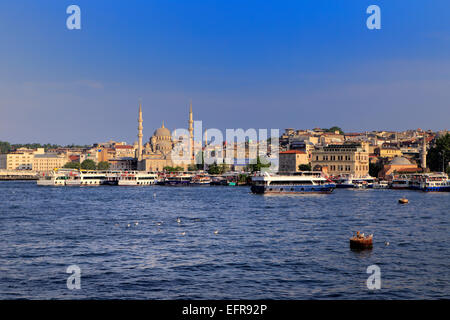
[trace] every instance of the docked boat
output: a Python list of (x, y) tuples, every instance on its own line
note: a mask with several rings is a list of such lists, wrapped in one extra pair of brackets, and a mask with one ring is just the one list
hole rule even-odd
[(118, 173), (117, 181), (117, 185), (120, 186), (142, 186), (153, 185), (157, 182), (157, 178), (158, 178), (157, 174), (152, 172), (130, 171), (126, 171), (119, 174)]
[(189, 186), (192, 179), (192, 175), (181, 173), (183, 174), (170, 175), (165, 177), (159, 184), (167, 186)]
[(398, 178), (394, 178), (391, 183), (391, 188), (394, 189), (409, 189), (409, 179), (406, 177), (396, 177)]
[(43, 173), (39, 178), (36, 183), (40, 186), (65, 186), (68, 178), (68, 172), (65, 170), (54, 170), (47, 173)]
[(103, 184), (106, 180), (106, 172), (98, 171), (86, 171), (82, 170), (80, 171), (75, 171), (69, 174), (66, 182), (66, 186), (99, 186)]
[(211, 181), (211, 177), (207, 175), (197, 175), (191, 178), (190, 185), (197, 185), (201, 186), (210, 185), (212, 180)]
[(354, 188), (355, 186), (353, 180), (353, 176), (351, 175), (343, 175), (333, 180), (336, 184), (336, 188)]
[(389, 187), (389, 185), (388, 181), (379, 181), (374, 183), (372, 188), (375, 189), (388, 189)]
[(420, 184), (420, 190), (427, 192), (431, 192), (435, 191), (440, 192), (450, 192), (450, 180), (446, 174), (444, 173), (436, 173), (432, 174), (428, 174), (424, 175), (423, 180)]
[(258, 194), (275, 193), (277, 194), (282, 193), (331, 193), (337, 185), (331, 181), (331, 180), (324, 176), (322, 172), (310, 171), (291, 173), (290, 175), (273, 175), (266, 173), (253, 176), (252, 181), (251, 191)]

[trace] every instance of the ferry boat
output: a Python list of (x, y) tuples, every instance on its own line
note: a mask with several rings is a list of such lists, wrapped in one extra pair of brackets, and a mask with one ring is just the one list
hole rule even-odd
[(389, 188), (389, 184), (388, 181), (381, 181), (374, 183), (372, 188), (375, 189), (387, 189)]
[(375, 178), (372, 177), (368, 175), (360, 178), (354, 178), (353, 180), (354, 188), (364, 189), (369, 188), (373, 188), (374, 182), (375, 182)]
[(197, 175), (191, 178), (190, 185), (198, 185), (202, 186), (206, 185), (210, 185), (212, 180), (210, 179), (212, 178), (207, 175)]
[(258, 194), (273, 193), (279, 194), (280, 193), (331, 193), (337, 185), (331, 181), (331, 180), (324, 176), (322, 172), (312, 171), (303, 171), (290, 174), (291, 175), (272, 175), (268, 173), (260, 174), (252, 177), (252, 182), (251, 191)]
[(450, 192), (450, 180), (446, 174), (444, 173), (436, 173), (434, 174), (425, 174), (423, 178), (423, 180), (420, 184), (420, 190), (427, 192), (436, 191), (446, 192)]
[(165, 177), (159, 184), (167, 186), (189, 186), (192, 179), (192, 176), (188, 174), (182, 173), (183, 174), (170, 175)]
[(65, 186), (68, 178), (67, 173), (67, 171), (63, 170), (54, 170), (46, 174), (44, 172), (39, 178), (37, 181), (37, 185), (42, 186)]
[(405, 176), (400, 176), (402, 177), (397, 177), (392, 180), (391, 184), (391, 188), (394, 189), (409, 189), (409, 179)]
[(336, 182), (336, 187), (339, 188), (354, 188), (355, 186), (353, 182), (353, 176), (351, 175), (342, 175), (334, 179), (335, 184)]
[(158, 177), (156, 173), (151, 172), (129, 171), (131, 172), (126, 171), (119, 174), (118, 173), (117, 180), (117, 185), (122, 186), (137, 186), (154, 185), (157, 181), (157, 177)]
[(96, 171), (84, 171), (82, 170), (78, 172), (73, 172), (68, 175), (68, 179), (66, 181), (66, 186), (99, 186), (103, 184), (106, 180), (106, 172)]

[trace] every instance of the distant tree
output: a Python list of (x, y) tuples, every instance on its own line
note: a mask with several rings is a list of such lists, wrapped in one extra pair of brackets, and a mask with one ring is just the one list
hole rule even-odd
[(384, 165), (383, 165), (382, 161), (378, 161), (380, 162), (373, 163), (369, 163), (369, 175), (373, 177), (378, 177), (379, 172), (383, 169)]
[(193, 164), (190, 164), (188, 167), (188, 171), (197, 171), (198, 169), (197, 165)]
[(68, 162), (62, 167), (65, 168), (74, 169), (78, 169), (78, 171), (81, 167), (81, 164), (78, 162)]
[(81, 163), (81, 169), (88, 170), (96, 170), (97, 167), (96, 164), (93, 160), (87, 159)]
[(427, 154), (427, 164), (428, 168), (432, 171), (441, 171), (448, 172), (449, 168), (448, 164), (450, 160), (450, 135), (448, 132), (446, 135), (442, 136), (436, 140), (435, 145), (431, 148), (429, 150)]
[(262, 163), (260, 157), (258, 156), (256, 160), (256, 164), (249, 164), (247, 168), (248, 170), (249, 171), (253, 173), (254, 172), (262, 171), (260, 170), (263, 168), (267, 168), (271, 166), (271, 163)]
[(184, 171), (183, 167), (178, 166), (174, 167), (168, 166), (166, 166), (162, 169), (169, 172), (177, 172)]
[(209, 166), (208, 171), (209, 174), (216, 175), (221, 174), (221, 170), (219, 166), (218, 167), (217, 162), (215, 162)]
[(300, 164), (298, 167), (300, 171), (311, 171), (311, 165), (309, 164)]
[(344, 134), (343, 130), (341, 128), (337, 126), (334, 126), (328, 129), (324, 128), (323, 130), (326, 132), (329, 132), (334, 133), (335, 131), (339, 131), (340, 134)]
[(109, 170), (110, 166), (110, 163), (107, 161), (102, 161), (100, 162), (99, 162), (97, 167), (99, 171), (100, 170)]
[(7, 153), (11, 150), (11, 146), (9, 142), (6, 142), (0, 141), (0, 153)]

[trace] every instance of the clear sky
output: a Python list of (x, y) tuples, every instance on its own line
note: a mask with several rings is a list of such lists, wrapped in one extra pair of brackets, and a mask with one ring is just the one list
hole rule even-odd
[[(450, 1), (446, 0), (369, 0), (249, 1), (237, 0), (171, 1), (29, 0), (2, 0), (0, 4), (0, 140), (16, 143), (34, 142), (68, 144), (72, 143), (87, 144), (111, 139), (132, 142), (136, 140), (138, 100), (143, 100), (144, 140), (148, 139), (163, 120), (170, 129), (187, 127), (189, 99), (193, 100), (194, 120), (203, 120), (203, 126), (213, 128), (306, 128), (339, 126), (348, 132), (379, 129), (399, 130), (417, 128), (437, 130), (450, 128)], [(366, 7), (375, 3), (381, 7), (381, 30), (368, 30), (366, 26)], [(81, 30), (66, 29), (67, 8), (72, 3), (81, 7)]]

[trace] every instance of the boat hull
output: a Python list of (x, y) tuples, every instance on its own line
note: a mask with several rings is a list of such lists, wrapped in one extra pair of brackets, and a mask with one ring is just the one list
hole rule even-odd
[(287, 186), (254, 186), (256, 185), (251, 186), (251, 191), (256, 194), (296, 194), (323, 193), (327, 194), (332, 192), (336, 186), (333, 184), (326, 185), (321, 185)]

